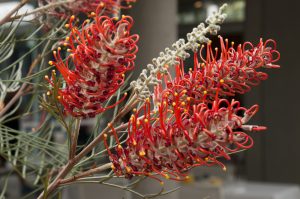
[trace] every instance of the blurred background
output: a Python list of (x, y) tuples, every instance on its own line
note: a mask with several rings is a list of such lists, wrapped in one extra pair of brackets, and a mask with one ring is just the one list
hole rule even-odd
[[(268, 126), (267, 132), (250, 134), (254, 137), (255, 145), (251, 150), (233, 155), (232, 160), (226, 164), (228, 168), (227, 172), (223, 172), (219, 167), (193, 169), (190, 182), (182, 184), (174, 182), (166, 182), (168, 188), (183, 186), (178, 192), (158, 198), (180, 198), (189, 197), (189, 199), (197, 198), (234, 199), (300, 199), (299, 187), (300, 183), (300, 133), (299, 128), (300, 120), (299, 81), (300, 69), (299, 62), (300, 32), (299, 1), (295, 0), (280, 1), (276, 0), (230, 0), (226, 1), (216, 0), (138, 0), (131, 10), (125, 12), (132, 15), (135, 20), (134, 32), (140, 34), (139, 49), (135, 72), (136, 76), (153, 58), (158, 56), (159, 52), (172, 45), (172, 43), (180, 38), (186, 38), (186, 34), (206, 18), (210, 13), (215, 11), (224, 3), (228, 3), (228, 17), (219, 34), (236, 43), (247, 41), (257, 44), (260, 38), (276, 40), (278, 49), (281, 54), (280, 64), (282, 69), (269, 70), (269, 79), (245, 95), (236, 97), (247, 107), (257, 103), (262, 108), (251, 123)], [(115, 189), (95, 185), (91, 186), (74, 186), (64, 192), (64, 198), (103, 198), (98, 196), (114, 198), (137, 198), (131, 194)], [(139, 185), (141, 191), (148, 192), (159, 188), (156, 182), (145, 181)], [(21, 53), (31, 47), (30, 46), (17, 49)], [(212, 41), (217, 41), (217, 37), (212, 37)], [(18, 122), (12, 125), (23, 125)], [(2, 6), (0, 2), (0, 11)]]

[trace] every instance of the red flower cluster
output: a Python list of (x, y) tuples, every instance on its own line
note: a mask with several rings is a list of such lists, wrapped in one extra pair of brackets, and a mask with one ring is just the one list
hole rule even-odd
[[(93, 12), (101, 3), (103, 8), (104, 6), (105, 8), (102, 14), (107, 16), (117, 14), (120, 9), (127, 8), (131, 8), (131, 7), (130, 3), (137, 1), (135, 0), (76, 0), (73, 2), (64, 4), (51, 8), (47, 10), (47, 14), (48, 14), (60, 17), (67, 17), (71, 14), (78, 15), (76, 14), (85, 13), (89, 13)], [(57, 3), (60, 1), (54, 0), (39, 0), (39, 5), (42, 6)]]
[(256, 86), (263, 80), (267, 79), (268, 76), (265, 72), (257, 71), (262, 68), (278, 68), (279, 66), (273, 64), (279, 60), (280, 56), (279, 52), (276, 49), (276, 42), (270, 39), (265, 42), (261, 39), (258, 45), (254, 46), (249, 42), (239, 45), (236, 50), (233, 45), (229, 48), (228, 39), (224, 41), (222, 37), (220, 37), (221, 51), (217, 49), (213, 51), (210, 43), (207, 45), (206, 58), (204, 58), (204, 46), (201, 47), (200, 52), (201, 64), (199, 63), (197, 54), (195, 52), (194, 61), (194, 69), (190, 69), (189, 73), (184, 73), (184, 64), (176, 68), (176, 76), (173, 80), (170, 74), (165, 79), (166, 88), (163, 92), (162, 87), (157, 87), (156, 94), (156, 98), (162, 98), (165, 92), (173, 93), (173, 95), (169, 95), (171, 102), (175, 92), (180, 93), (187, 90), (187, 95), (193, 98), (196, 103), (206, 100), (212, 101), (215, 97), (217, 90), (219, 91), (218, 96), (234, 96), (236, 93), (243, 94), (251, 89), (251, 86)]
[[(59, 99), (67, 111), (75, 117), (93, 117), (97, 114), (102, 112), (111, 107), (103, 107), (103, 103), (115, 93), (124, 82), (125, 72), (134, 68), (134, 62), (138, 48), (136, 44), (138, 40), (138, 35), (131, 35), (130, 32), (133, 22), (132, 18), (128, 16), (124, 16), (117, 23), (111, 18), (104, 16), (99, 17), (98, 15), (101, 11), (101, 7), (98, 7), (95, 19), (95, 23), (88, 24), (85, 21), (80, 32), (75, 26), (74, 28), (72, 24), (75, 17), (71, 16), (70, 23), (66, 25), (71, 29), (70, 37), (67, 37), (64, 45), (69, 47), (68, 52), (71, 53), (64, 62), (60, 55), (60, 48), (54, 52), (55, 62), (49, 61), (50, 65), (55, 65), (65, 79), (66, 86), (59, 91)], [(75, 69), (71, 70), (68, 65), (70, 60), (74, 63)]]
[(110, 158), (113, 164), (113, 169), (118, 176), (123, 175), (129, 178), (135, 175), (148, 175), (154, 178), (151, 173), (155, 173), (174, 180), (183, 180), (187, 178), (184, 172), (194, 167), (204, 165), (209, 166), (217, 164), (222, 166), (225, 170), (225, 166), (216, 158), (223, 157), (230, 160), (229, 153), (235, 152), (252, 147), (254, 141), (242, 130), (255, 131), (264, 130), (265, 127), (245, 125), (258, 110), (257, 104), (249, 109), (241, 107), (238, 101), (232, 100), (231, 103), (224, 99), (220, 100), (216, 99), (213, 103), (211, 108), (205, 103), (201, 103), (190, 107), (187, 103), (175, 104), (171, 110), (167, 104), (167, 100), (163, 100), (159, 107), (158, 111), (151, 112), (149, 99), (142, 108), (133, 114), (128, 124), (128, 139), (124, 148), (120, 145), (115, 130), (111, 127), (117, 141), (116, 154), (114, 154), (110, 151), (106, 142), (107, 135), (104, 136), (105, 140), (105, 144), (109, 152)]
[[(204, 165), (209, 166), (217, 164), (227, 168), (216, 158), (223, 157), (230, 160), (229, 154), (244, 149), (250, 149), (253, 145), (253, 139), (243, 131), (263, 131), (267, 127), (246, 124), (258, 110), (259, 106), (255, 105), (248, 109), (241, 107), (239, 102), (234, 100), (230, 102), (226, 99), (221, 99), (219, 97), (232, 96), (236, 93), (243, 93), (249, 90), (251, 85), (256, 85), (267, 78), (267, 74), (257, 70), (261, 68), (278, 68), (279, 66), (272, 64), (280, 58), (274, 40), (269, 40), (264, 43), (260, 41), (256, 48), (248, 42), (238, 46), (237, 50), (228, 46), (228, 41), (221, 38), (221, 53), (212, 50), (211, 44), (207, 44), (207, 54), (205, 60), (202, 53), (204, 46), (200, 50), (200, 56), (203, 63), (199, 64), (196, 53), (194, 58), (195, 66), (188, 73), (184, 73), (183, 62), (176, 67), (176, 76), (173, 80), (170, 74), (161, 77), (166, 84), (155, 87), (154, 102), (155, 108), (151, 108), (150, 98), (145, 103), (139, 110), (135, 110), (128, 123), (128, 136), (125, 147), (119, 143), (116, 129), (110, 125), (112, 132), (119, 145), (114, 149), (116, 153), (112, 152), (107, 143), (107, 135), (104, 135), (104, 143), (108, 151), (115, 173), (119, 176), (124, 175), (129, 178), (135, 175), (146, 175), (158, 179), (151, 174), (158, 174), (172, 180), (183, 180), (187, 177), (184, 172), (194, 167)], [(271, 42), (275, 45), (268, 47)], [(247, 45), (251, 48), (246, 49)]]

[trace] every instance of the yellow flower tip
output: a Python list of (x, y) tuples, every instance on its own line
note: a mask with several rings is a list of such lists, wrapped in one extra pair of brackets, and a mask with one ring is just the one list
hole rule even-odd
[(115, 167), (112, 163), (111, 168), (113, 170), (115, 170)]
[(68, 46), (68, 43), (63, 43), (63, 44), (65, 47)]
[(147, 123), (150, 121), (148, 119), (144, 119), (144, 122)]
[(106, 139), (108, 136), (109, 135), (105, 134), (102, 136)]
[(192, 71), (192, 68), (189, 68), (189, 71)]
[(228, 39), (226, 37), (225, 42), (228, 42)]
[(204, 160), (207, 161), (210, 159), (206, 157)]
[(96, 15), (96, 13), (95, 12), (91, 12), (90, 15), (91, 17), (95, 17)]
[(186, 176), (185, 178), (186, 180), (190, 180), (192, 178), (190, 176)]
[(227, 171), (227, 169), (224, 165), (223, 170), (223, 171)]
[(125, 74), (122, 74), (123, 79), (125, 76)]
[(163, 180), (162, 182), (161, 180), (160, 185), (163, 186), (164, 184)]
[(168, 66), (170, 65), (166, 64), (163, 66), (167, 69), (170, 67)]
[(181, 105), (184, 106), (187, 104), (184, 102), (182, 102)]
[(49, 91), (47, 91), (46, 95), (49, 96), (51, 95), (51, 92)]
[(71, 26), (69, 24), (65, 24), (65, 28), (69, 28)]
[(143, 151), (139, 151), (139, 155), (141, 156), (145, 156), (146, 155), (145, 151), (141, 150)]
[(72, 50), (71, 49), (67, 49), (67, 52), (71, 52)]
[(187, 97), (187, 101), (191, 101), (191, 97)]
[(140, 125), (140, 121), (137, 121), (137, 125)]
[(170, 179), (170, 176), (167, 174), (165, 174), (165, 178), (168, 179)]
[[(102, 1), (99, 6), (102, 7), (106, 6), (105, 5)], [(94, 14), (95, 14), (95, 13), (94, 12)]]
[(114, 17), (113, 20), (118, 21), (119, 19), (119, 17)]
[(176, 106), (176, 103), (174, 102), (173, 101), (172, 106)]
[(75, 19), (75, 15), (72, 15), (71, 18), (73, 21)]
[(46, 75), (43, 77), (47, 80), (49, 80), (49, 76), (47, 75)]
[(138, 110), (135, 108), (134, 107), (133, 112), (136, 112)]
[(50, 61), (47, 63), (51, 66), (55, 63), (52, 61)]
[(205, 91), (203, 91), (203, 94), (206, 95), (208, 93), (205, 89)]
[(224, 83), (224, 79), (221, 79), (220, 82), (222, 85)]
[(215, 51), (218, 51), (218, 48), (216, 46)]
[(177, 98), (178, 94), (176, 91), (174, 95), (175, 96), (176, 96)]
[(235, 43), (233, 42), (231, 42), (231, 44), (233, 47)]
[(85, 21), (86, 23), (90, 23), (90, 19), (86, 19)]
[(124, 19), (126, 16), (127, 15), (122, 15), (122, 19)]
[(57, 51), (53, 51), (53, 54), (56, 55), (57, 53)]
[(70, 39), (70, 37), (66, 37), (65, 41), (69, 41)]
[(145, 101), (145, 102), (149, 103), (147, 102), (150, 102), (150, 99), (148, 98), (146, 98)]
[(58, 47), (58, 51), (61, 51), (61, 47)]

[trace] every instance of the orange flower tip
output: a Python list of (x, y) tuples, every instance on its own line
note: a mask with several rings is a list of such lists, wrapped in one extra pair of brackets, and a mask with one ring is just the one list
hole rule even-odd
[(57, 99), (60, 100), (61, 100), (61, 96), (57, 96)]
[(54, 70), (50, 71), (52, 72), (52, 74), (56, 75), (56, 71)]
[(131, 168), (127, 167), (126, 168), (127, 173), (131, 173)]
[(139, 154), (139, 156), (145, 156), (146, 155), (145, 151), (140, 151)]
[(222, 85), (224, 83), (224, 79), (221, 79), (220, 82)]
[(137, 143), (134, 139), (133, 141), (133, 145), (136, 146), (137, 144)]
[(227, 169), (224, 165), (223, 170), (223, 171), (227, 171)]
[(233, 42), (231, 42), (231, 44), (233, 47), (235, 43)]
[(58, 51), (61, 51), (61, 47), (58, 47)]
[(125, 76), (125, 74), (122, 74), (123, 79)]
[(126, 92), (125, 91), (124, 96), (127, 96), (129, 94)]
[(67, 52), (71, 52), (72, 50), (71, 49), (67, 49)]
[(170, 179), (170, 176), (167, 174), (165, 174), (165, 178), (168, 179)]
[(146, 98), (145, 101), (145, 102), (149, 103), (147, 102), (150, 102), (150, 99), (148, 98)]
[(187, 101), (191, 101), (191, 97), (187, 97)]
[(71, 26), (69, 24), (65, 24), (65, 28), (69, 28)]
[(212, 44), (212, 40), (209, 40), (208, 43), (208, 45), (211, 45)]
[(174, 96), (176, 96), (177, 98), (178, 94), (177, 91), (176, 93), (175, 91)]
[(140, 121), (137, 121), (137, 125), (140, 125)]
[(103, 134), (103, 136), (105, 139), (109, 136), (107, 134)]
[(182, 93), (185, 93), (183, 94), (187, 93), (187, 90), (183, 90)]
[(91, 17), (95, 17), (96, 15), (96, 13), (95, 12), (91, 12), (90, 15)]
[(207, 93), (206, 89), (204, 92), (203, 90), (203, 94), (206, 95)]
[(192, 178), (190, 176), (186, 176), (185, 178), (186, 180), (190, 180)]
[(50, 61), (47, 63), (51, 66), (55, 63), (52, 61)]
[(49, 76), (47, 75), (46, 75), (43, 77), (47, 80), (49, 80)]
[(113, 20), (118, 21), (119, 19), (119, 17), (113, 17)]
[(226, 37), (225, 42), (228, 42), (228, 38), (227, 39)]
[(182, 102), (181, 105), (184, 106), (187, 104), (184, 102)]
[(136, 112), (138, 110), (135, 108), (134, 107), (133, 112)]
[(170, 67), (168, 66), (170, 65), (166, 64), (163, 66), (167, 69)]
[(104, 7), (105, 5), (102, 1), (99, 5), (100, 7)]
[(118, 145), (118, 149), (122, 149), (122, 146), (120, 145)]
[(216, 46), (215, 51), (218, 51), (218, 48)]
[(75, 19), (75, 15), (72, 15), (71, 18), (71, 20), (74, 20)]
[(56, 55), (57, 53), (57, 51), (53, 51), (53, 54)]
[(192, 71), (192, 68), (189, 68), (189, 71)]
[(51, 92), (49, 91), (47, 91), (46, 95), (49, 96), (51, 95)]
[(144, 119), (144, 122), (147, 123), (150, 121), (148, 119)]
[(210, 159), (206, 157), (204, 160), (207, 161)]
[(68, 46), (68, 43), (63, 43), (64, 46)]
[(205, 63), (202, 63), (201, 66), (204, 67), (205, 65)]
[(172, 104), (173, 107), (177, 105), (176, 104), (174, 101)]
[(112, 163), (111, 168), (113, 170), (115, 170), (115, 167)]
[(122, 15), (122, 19), (124, 19), (126, 16), (127, 15)]
[(70, 39), (70, 37), (66, 37), (66, 39), (64, 40), (69, 41)]
[(110, 123), (108, 123), (108, 127), (112, 127), (112, 124)]

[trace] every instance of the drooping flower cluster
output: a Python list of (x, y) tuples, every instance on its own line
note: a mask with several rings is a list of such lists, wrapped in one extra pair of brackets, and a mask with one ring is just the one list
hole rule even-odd
[[(236, 93), (243, 93), (249, 90), (251, 85), (256, 85), (267, 78), (267, 74), (257, 70), (261, 68), (279, 68), (274, 64), (280, 57), (273, 40), (269, 40), (264, 43), (260, 41), (255, 47), (249, 42), (238, 46), (236, 50), (220, 37), (221, 43), (221, 53), (212, 50), (210, 42), (207, 46), (207, 54), (204, 60), (202, 51), (205, 47), (200, 48), (201, 65), (199, 62), (196, 53), (194, 59), (194, 68), (185, 73), (182, 59), (178, 60), (181, 64), (176, 66), (176, 77), (172, 78), (170, 72), (166, 75), (161, 74), (157, 75), (164, 83), (157, 86), (153, 97), (154, 105), (153, 109), (148, 97), (142, 107), (135, 111), (128, 123), (128, 136), (125, 147), (121, 145), (118, 139), (117, 130), (110, 124), (111, 130), (118, 144), (114, 151), (110, 150), (106, 142), (108, 135), (104, 134), (104, 142), (107, 148), (115, 173), (119, 176), (124, 175), (129, 178), (135, 175), (144, 175), (156, 178), (153, 174), (158, 174), (173, 180), (183, 180), (187, 177), (185, 172), (191, 168), (204, 165), (209, 166), (217, 164), (226, 168), (218, 159), (220, 156), (230, 160), (229, 154), (244, 149), (250, 149), (253, 145), (253, 140), (245, 131), (264, 131), (266, 127), (246, 124), (258, 110), (258, 104), (248, 109), (240, 106), (240, 102), (234, 100), (230, 101), (221, 97), (232, 96)], [(272, 42), (274, 46), (269, 46)], [(251, 48), (246, 49), (247, 45)]]
[[(69, 47), (68, 52), (71, 53), (64, 62), (60, 55), (61, 48), (54, 52), (55, 61), (49, 61), (50, 65), (55, 65), (62, 75), (66, 84), (65, 88), (59, 89), (59, 99), (66, 111), (75, 117), (93, 117), (98, 114), (113, 106), (103, 107), (103, 103), (115, 93), (119, 88), (123, 84), (126, 72), (133, 69), (137, 51), (138, 51), (137, 42), (139, 37), (135, 34), (131, 36), (130, 32), (133, 22), (132, 18), (128, 16), (124, 16), (119, 21), (115, 22), (113, 18), (98, 15), (101, 13), (102, 7), (98, 7), (95, 17), (95, 22), (90, 24), (87, 20), (82, 26), (81, 32), (75, 27), (73, 27), (74, 16), (71, 17), (70, 22), (67, 26), (71, 32), (70, 36), (66, 38), (65, 46)], [(69, 69), (69, 61), (76, 65), (74, 70)]]
[[(47, 9), (47, 14), (50, 15), (60, 17), (65, 17), (69, 16), (73, 14), (76, 15), (81, 13), (88, 14), (92, 12), (101, 4), (106, 9), (104, 9), (102, 14), (105, 15), (109, 16), (116, 15), (118, 14), (120, 9), (126, 8), (130, 8), (131, 7), (130, 3), (137, 1), (135, 0), (74, 0), (69, 3), (65, 3), (60, 5), (54, 6)], [(39, 0), (39, 6), (46, 6), (48, 5), (60, 3), (62, 1), (54, 0)]]

